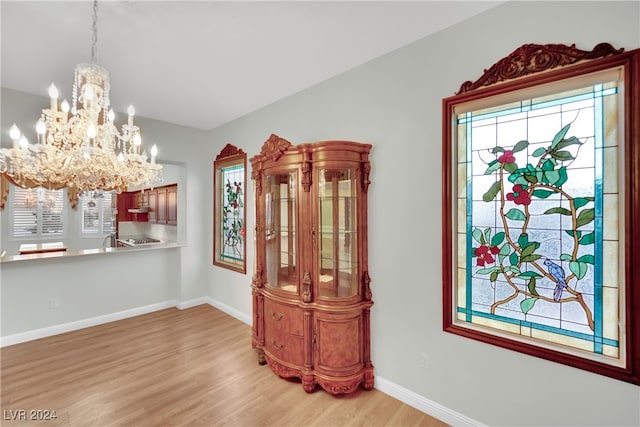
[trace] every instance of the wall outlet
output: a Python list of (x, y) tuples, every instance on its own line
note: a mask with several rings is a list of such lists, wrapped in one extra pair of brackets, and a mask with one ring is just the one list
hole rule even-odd
[(420, 366), (426, 369), (429, 367), (429, 355), (424, 353), (421, 353), (420, 356)]
[(49, 308), (51, 309), (55, 309), (59, 308), (60, 302), (58, 298), (51, 298), (50, 301)]

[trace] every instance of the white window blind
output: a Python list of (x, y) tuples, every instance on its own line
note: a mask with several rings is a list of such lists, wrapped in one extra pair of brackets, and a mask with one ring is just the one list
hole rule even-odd
[(82, 234), (87, 235), (100, 235), (114, 232), (114, 202), (115, 200), (113, 192), (92, 192), (81, 197), (82, 211)]
[(13, 238), (18, 239), (37, 239), (58, 238), (64, 235), (64, 214), (65, 216), (64, 190), (48, 190), (41, 187), (30, 189), (24, 189), (19, 187), (13, 186), (10, 191), (13, 196), (11, 205), (13, 208)]

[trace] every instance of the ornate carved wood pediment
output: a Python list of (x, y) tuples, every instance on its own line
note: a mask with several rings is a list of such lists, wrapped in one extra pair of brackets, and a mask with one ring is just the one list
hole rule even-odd
[(611, 55), (622, 53), (624, 49), (616, 49), (608, 43), (600, 43), (590, 51), (584, 51), (576, 48), (574, 43), (570, 46), (562, 44), (526, 44), (513, 51), (510, 55), (502, 59), (489, 68), (484, 70), (484, 74), (475, 82), (467, 81), (462, 84), (456, 94), (464, 93), (486, 86), (563, 66), (573, 64), (582, 60), (594, 59)]
[(226, 144), (225, 146), (217, 156), (215, 160), (219, 160), (228, 157), (233, 157), (233, 156), (245, 154), (245, 152), (241, 149), (231, 144)]
[(287, 140), (282, 138), (275, 134), (271, 134), (268, 140), (263, 143), (260, 154), (265, 160), (278, 160), (288, 148), (292, 146), (292, 143)]

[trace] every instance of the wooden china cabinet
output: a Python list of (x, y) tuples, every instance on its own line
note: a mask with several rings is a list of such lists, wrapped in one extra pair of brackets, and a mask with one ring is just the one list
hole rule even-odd
[(348, 141), (327, 141), (295, 145), (275, 135), (271, 135), (257, 155), (250, 159), (255, 188), (256, 210), (256, 253), (252, 286), (253, 308), (253, 327), (252, 346), (257, 350), (259, 363), (267, 363), (279, 377), (300, 377), (305, 391), (312, 392), (317, 384), (332, 394), (351, 393), (360, 386), (368, 390), (374, 385), (373, 368), (370, 358), (370, 310), (373, 304), (369, 283), (367, 239), (367, 195), (370, 167), (368, 156), (372, 145)]

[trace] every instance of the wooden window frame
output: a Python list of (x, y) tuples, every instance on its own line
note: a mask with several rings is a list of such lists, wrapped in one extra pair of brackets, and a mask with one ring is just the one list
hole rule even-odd
[(245, 152), (231, 144), (227, 144), (221, 151), (216, 158), (213, 165), (213, 196), (214, 200), (213, 207), (213, 265), (246, 274), (246, 228), (243, 227), (243, 240), (241, 258), (233, 262), (222, 259), (221, 253), (222, 249), (220, 233), (223, 228), (222, 222), (223, 212), (223, 206), (220, 192), (223, 184), (221, 181), (222, 169), (238, 166), (242, 166), (243, 170), (242, 175), (245, 188), (242, 189), (241, 201), (242, 217), (246, 225), (246, 210), (247, 156)]
[[(606, 43), (600, 43), (590, 51), (583, 51), (571, 46), (557, 44), (539, 45), (531, 44), (523, 45), (485, 71), (478, 80), (463, 83), (456, 95), (443, 99), (442, 144), (443, 157), (442, 172), (442, 226), (443, 328), (445, 332), (454, 334), (635, 384), (640, 384), (640, 265), (636, 262), (640, 252), (640, 224), (633, 220), (640, 215), (640, 49), (629, 51), (614, 48)], [(620, 68), (625, 86), (620, 90), (623, 108), (619, 122), (619, 143), (625, 153), (619, 167), (623, 167), (623, 192), (619, 197), (624, 199), (623, 220), (619, 227), (625, 245), (618, 251), (624, 270), (624, 282), (617, 285), (624, 288), (624, 298), (620, 301), (619, 316), (625, 347), (619, 364), (608, 363), (576, 352), (562, 351), (552, 346), (539, 345), (488, 327), (472, 327), (456, 319), (457, 287), (456, 269), (458, 264), (456, 256), (458, 213), (456, 209), (457, 179), (457, 146), (454, 107), (495, 97), (507, 98), (516, 91), (527, 91), (534, 94), (545, 85), (572, 79), (613, 68)]]

